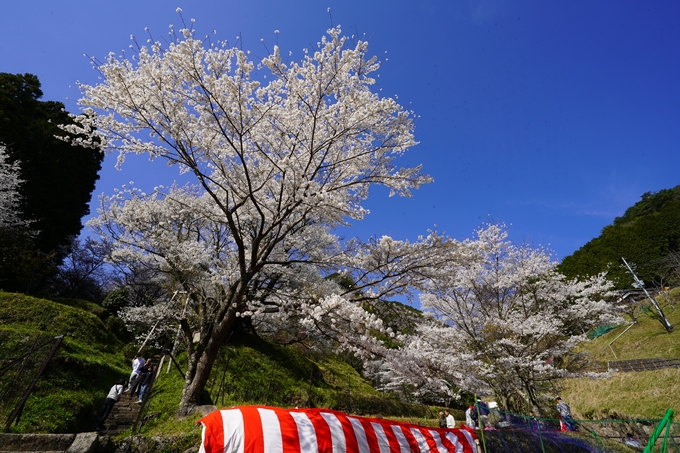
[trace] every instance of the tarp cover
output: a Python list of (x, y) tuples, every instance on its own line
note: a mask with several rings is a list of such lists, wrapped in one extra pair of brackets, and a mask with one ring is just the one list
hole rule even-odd
[(438, 429), (381, 419), (358, 417), (327, 409), (285, 409), (255, 406), (242, 406), (212, 412), (197, 422), (203, 425), (202, 442), (199, 453), (428, 453), (476, 453), (474, 432), (463, 429)]

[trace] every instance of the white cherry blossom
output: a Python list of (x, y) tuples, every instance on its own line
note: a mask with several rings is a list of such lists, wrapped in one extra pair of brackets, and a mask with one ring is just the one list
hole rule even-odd
[[(403, 109), (395, 99), (375, 94), (373, 74), (379, 67), (378, 59), (369, 56), (366, 41), (350, 42), (336, 26), (298, 61), (283, 62), (278, 45), (261, 61), (253, 61), (248, 52), (223, 42), (213, 45), (196, 38), (193, 29), (184, 29), (168, 43), (154, 42), (140, 48), (134, 60), (110, 54), (105, 63), (96, 67), (103, 81), (93, 86), (80, 83), (82, 111), (65, 130), (74, 133), (79, 144), (117, 152), (119, 168), (129, 153), (164, 159), (183, 173), (193, 175), (194, 186), (159, 188), (149, 195), (131, 187), (102, 198), (99, 216), (89, 224), (115, 244), (111, 260), (141, 264), (166, 276), (173, 286), (189, 294), (188, 315), (159, 310), (158, 315), (181, 325), (188, 343), (189, 363), (179, 413), (186, 413), (198, 402), (219, 349), (237, 320), (249, 319), (262, 328), (274, 331), (292, 320), (305, 329), (304, 334), (322, 336), (355, 351), (380, 348), (368, 332), (380, 328), (379, 323), (360, 307), (361, 300), (407, 293), (423, 284), (430, 264), (442, 262), (441, 253), (454, 244), (434, 233), (413, 243), (382, 239), (378, 242), (350, 241), (346, 246), (333, 234), (334, 228), (361, 220), (368, 213), (363, 205), (372, 184), (387, 186), (392, 195), (410, 196), (410, 191), (431, 180), (417, 168), (397, 168), (393, 161), (414, 145), (412, 112)], [(357, 282), (354, 288), (343, 288), (322, 278), (336, 272), (345, 273)], [(201, 331), (199, 344), (191, 344), (192, 331)]]

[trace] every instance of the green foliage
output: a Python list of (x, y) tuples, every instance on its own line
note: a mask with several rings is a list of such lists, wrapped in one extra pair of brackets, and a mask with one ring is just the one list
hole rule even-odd
[(422, 406), (406, 404), (391, 398), (385, 398), (363, 379), (351, 365), (331, 354), (317, 357), (305, 355), (295, 347), (275, 345), (253, 336), (244, 335), (223, 349), (206, 388), (212, 401), (219, 406), (229, 406), (237, 404), (261, 404), (285, 407), (327, 407), (359, 414), (422, 415), (425, 410)]
[[(107, 317), (99, 305), (75, 299), (45, 300), (12, 293), (0, 292), (0, 358), (16, 357), (28, 349), (38, 336), (43, 340), (65, 333), (66, 338), (28, 401), (18, 425), (11, 428), (16, 432), (68, 432), (90, 428), (94, 412), (98, 410), (113, 381), (127, 376), (130, 356), (136, 348), (122, 344), (115, 331), (115, 317)], [(336, 356), (311, 353), (294, 346), (280, 346), (251, 335), (242, 334), (223, 347), (206, 389), (205, 402), (225, 406), (253, 404), (287, 407), (299, 406), (328, 407), (362, 415), (409, 416), (420, 418), (433, 415), (426, 406), (405, 403), (375, 391), (352, 366)], [(154, 387), (142, 432), (178, 436), (180, 444), (195, 442), (199, 435), (194, 425), (198, 415), (179, 422), (175, 417), (184, 381), (175, 368), (169, 375), (163, 372)], [(4, 420), (14, 406), (0, 405), (0, 420)], [(11, 376), (0, 377), (0, 393), (4, 387)]]
[[(374, 314), (383, 320), (384, 326), (391, 329), (395, 333), (407, 335), (413, 335), (419, 322), (423, 317), (422, 312), (410, 306), (394, 301), (373, 300), (364, 303), (363, 308), (368, 312)], [(373, 335), (384, 343), (387, 348), (396, 348), (401, 345), (392, 338), (380, 332), (374, 332)]]
[(128, 287), (121, 287), (123, 288), (118, 288), (110, 292), (106, 297), (102, 303), (102, 305), (109, 315), (116, 316), (121, 309), (129, 305), (130, 301), (130, 293)]
[[(62, 103), (50, 101), (39, 101), (43, 94), (36, 75), (0, 73), (0, 142), (5, 144), (12, 162), (20, 160), (21, 178), (25, 181), (20, 188), (22, 199), (21, 209), (23, 218), (34, 220), (30, 227), (38, 232), (35, 242), (37, 249), (45, 255), (60, 253), (59, 245), (68, 245), (68, 237), (78, 235), (82, 227), (81, 218), (89, 212), (88, 205), (104, 156), (98, 151), (74, 146), (56, 139), (54, 135), (65, 135), (56, 125), (72, 122)], [(4, 268), (6, 278), (2, 288), (25, 290), (25, 286), (16, 284), (17, 269)], [(58, 262), (63, 256), (56, 256)]]
[(45, 281), (49, 280), (56, 270), (51, 260), (51, 256), (40, 251), (34, 242), (34, 234), (25, 228), (2, 228), (0, 232), (0, 288), (12, 288), (27, 293), (37, 294), (45, 287)]
[(680, 185), (670, 189), (663, 189), (656, 193), (647, 192), (641, 196), (641, 200), (633, 206), (627, 209), (623, 216), (614, 218), (613, 225), (622, 225), (630, 222), (637, 218), (661, 211), (665, 206), (680, 199)]
[(606, 271), (618, 289), (631, 288), (633, 279), (622, 264), (621, 257), (625, 258), (628, 262), (636, 265), (635, 271), (639, 277), (649, 285), (664, 282), (666, 272), (661, 264), (662, 259), (670, 254), (680, 250), (680, 185), (672, 189), (663, 190), (656, 194), (645, 194), (640, 202), (627, 210), (624, 216), (616, 219), (613, 225), (606, 226), (599, 237), (590, 241), (570, 256), (564, 258), (558, 269), (568, 277), (591, 276)]
[[(250, 335), (241, 335), (222, 348), (221, 353), (207, 385), (203, 403), (224, 407), (249, 404), (285, 407), (327, 407), (362, 415), (379, 415), (404, 421), (404, 416), (410, 416), (409, 422), (435, 425), (434, 412), (425, 406), (404, 403), (394, 398), (385, 398), (373, 389), (357, 372), (354, 368), (336, 356), (324, 356), (306, 353), (293, 346), (280, 346)], [(170, 373), (166, 375), (167, 365), (163, 365), (161, 375), (154, 385), (141, 429), (141, 433), (148, 437), (161, 435), (174, 437), (178, 440), (169, 451), (183, 451), (189, 447), (198, 445), (200, 441), (200, 430), (195, 424), (200, 417), (197, 413), (180, 421), (175, 416), (182, 389), (183, 379), (174, 364)], [(180, 366), (185, 367), (185, 357), (180, 357)], [(453, 414), (460, 420), (463, 414)]]

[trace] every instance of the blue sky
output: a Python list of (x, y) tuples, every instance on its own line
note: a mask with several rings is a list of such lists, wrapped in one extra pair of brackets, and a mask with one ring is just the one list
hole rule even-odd
[[(676, 1), (643, 1), (399, 0), (290, 1), (168, 0), (67, 1), (26, 0), (4, 4), (0, 20), (0, 72), (37, 74), (42, 82), (45, 100), (63, 101), (69, 111), (76, 111), (76, 80), (96, 84), (98, 76), (83, 53), (102, 59), (111, 51), (118, 53), (129, 46), (131, 33), (146, 41), (145, 26), (157, 37), (167, 32), (169, 24), (182, 24), (175, 7), (182, 7), (185, 20), (195, 18), (198, 35), (217, 30), (217, 38), (233, 42), (238, 34), (254, 55), (264, 56), (261, 38), (272, 47), (277, 29), (279, 46), (299, 57), (301, 49), (316, 43), (331, 24), (341, 24), (346, 34), (365, 34), (370, 40), (369, 50), (383, 61), (377, 85), (419, 115), (416, 124), (416, 138), (420, 143), (397, 163), (406, 166), (420, 164), (436, 181), (418, 190), (411, 199), (388, 198), (386, 190), (374, 189), (367, 203), (372, 215), (343, 233), (347, 236), (391, 235), (399, 239), (412, 239), (434, 227), (458, 239), (468, 238), (476, 227), (489, 220), (509, 223), (512, 240), (550, 246), (558, 259), (568, 255), (594, 237), (644, 194), (680, 184), (680, 3)], [(121, 172), (114, 169), (115, 156), (107, 156), (95, 193), (108, 192), (131, 180), (143, 188), (171, 182), (175, 176), (160, 162), (149, 163), (143, 158), (129, 159)]]

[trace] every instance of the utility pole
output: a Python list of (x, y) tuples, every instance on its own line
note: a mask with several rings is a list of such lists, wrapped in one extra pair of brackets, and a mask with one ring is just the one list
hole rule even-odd
[(663, 313), (660, 307), (653, 297), (649, 294), (645, 287), (644, 282), (640, 280), (632, 269), (630, 265), (626, 262), (625, 258), (621, 257), (624, 263), (633, 277), (636, 282), (632, 285), (637, 288), (642, 289), (653, 305), (657, 311), (660, 317), (662, 323), (667, 332), (673, 332), (674, 328), (667, 319)]

